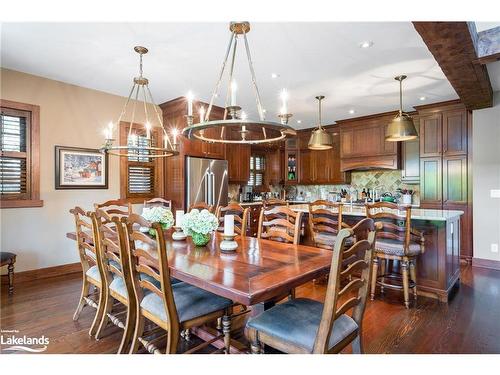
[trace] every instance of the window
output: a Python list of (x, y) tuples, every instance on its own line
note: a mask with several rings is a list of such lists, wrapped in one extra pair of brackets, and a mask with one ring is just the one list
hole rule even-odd
[(43, 202), (39, 198), (39, 106), (5, 100), (0, 100), (0, 198), (1, 208), (38, 207), (43, 206)]
[(247, 185), (252, 186), (262, 186), (264, 182), (265, 164), (265, 157), (258, 155), (252, 155), (250, 158), (250, 175), (249, 180)]
[[(120, 173), (121, 199), (133, 203), (142, 203), (146, 199), (161, 196), (162, 166), (163, 158), (153, 158), (149, 157), (147, 152), (139, 151), (136, 156), (132, 156), (127, 158), (121, 157)], [(120, 145), (126, 145), (130, 123), (120, 123)], [(135, 134), (138, 134), (138, 145), (147, 145), (147, 141), (146, 134), (139, 132), (143, 129), (143, 125), (137, 124), (132, 125), (140, 130), (134, 130)], [(157, 144), (157, 140), (162, 138), (159, 129), (152, 129), (152, 143), (153, 147)]]

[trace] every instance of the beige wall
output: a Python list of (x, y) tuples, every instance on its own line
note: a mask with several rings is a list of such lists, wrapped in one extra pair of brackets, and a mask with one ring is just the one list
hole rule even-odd
[(490, 198), (490, 189), (500, 189), (500, 90), (494, 93), (494, 107), (473, 111), (473, 200), (474, 254), (475, 258), (487, 259), (500, 261), (500, 253), (493, 253), (490, 248), (493, 243), (500, 245), (500, 198)]
[(0, 97), (4, 99), (38, 105), (40, 106), (40, 196), (45, 205), (40, 208), (0, 209), (1, 247), (2, 251), (12, 251), (18, 253), (16, 271), (30, 270), (75, 262), (79, 261), (74, 242), (65, 237), (66, 232), (74, 230), (73, 222), (68, 210), (77, 205), (89, 210), (94, 202), (101, 202), (119, 197), (119, 162), (117, 157), (110, 156), (109, 171), (109, 188), (105, 190), (55, 190), (54, 145), (99, 148), (103, 140), (102, 130), (109, 121), (117, 119), (126, 98), (10, 70), (1, 69)]

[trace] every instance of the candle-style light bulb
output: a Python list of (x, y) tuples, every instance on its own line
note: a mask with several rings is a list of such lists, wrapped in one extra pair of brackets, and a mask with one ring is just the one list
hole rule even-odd
[(188, 111), (187, 115), (190, 116), (194, 115), (193, 114), (193, 101), (194, 97), (191, 91), (189, 91), (186, 96), (188, 101)]
[(236, 106), (236, 97), (237, 85), (235, 81), (233, 80), (231, 83), (230, 87), (231, 91), (231, 100), (230, 102), (231, 106)]
[(199, 110), (200, 123), (205, 121), (205, 110), (204, 106), (201, 106)]
[(286, 89), (283, 89), (280, 94), (281, 102), (282, 100), (282, 104), (281, 111), (280, 109), (281, 114), (285, 114), (288, 113), (287, 103), (288, 99), (288, 93)]
[(172, 130), (173, 142), (174, 145), (178, 145), (177, 144), (178, 129), (177, 128), (173, 128)]

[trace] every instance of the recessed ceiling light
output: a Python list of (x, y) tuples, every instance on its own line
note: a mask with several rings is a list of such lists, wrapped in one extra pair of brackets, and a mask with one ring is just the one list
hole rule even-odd
[(421, 101), (425, 101), (427, 98), (424, 96), (420, 96), (422, 97), (419, 97), (420, 102)]
[(349, 114), (354, 114), (355, 112), (355, 110), (354, 109), (350, 109), (349, 112)]
[(359, 42), (359, 47), (362, 48), (368, 48), (373, 46), (374, 42), (372, 41), (364, 41), (360, 43)]
[(271, 76), (271, 78), (275, 79), (279, 77), (280, 76), (276, 73), (272, 73)]
[(262, 109), (262, 112), (265, 113), (266, 113), (266, 109)]
[(297, 123), (300, 124), (301, 124), (302, 121), (301, 120), (297, 120)]

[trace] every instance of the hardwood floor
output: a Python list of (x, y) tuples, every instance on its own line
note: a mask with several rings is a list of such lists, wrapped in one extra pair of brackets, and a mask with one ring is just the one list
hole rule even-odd
[[(376, 300), (368, 302), (363, 328), (365, 353), (500, 353), (500, 326), (498, 322), (498, 313), (500, 309), (500, 271), (464, 266), (461, 271), (461, 286), (454, 293), (449, 304), (443, 304), (434, 299), (419, 297), (416, 308), (412, 306), (409, 310), (404, 308), (401, 293), (389, 291), (383, 296), (378, 295)], [(14, 296), (8, 296), (6, 287), (1, 289), (0, 326), (2, 330), (18, 330), (20, 335), (35, 337), (43, 335), (50, 338), (47, 353), (115, 353), (119, 344), (122, 331), (113, 326), (107, 328), (106, 336), (97, 342), (87, 335), (95, 310), (88, 307), (84, 309), (78, 322), (72, 322), (72, 316), (79, 296), (81, 283), (79, 273), (33, 282), (17, 283)], [(325, 285), (309, 283), (297, 289), (297, 297), (306, 297), (319, 300), (324, 299)], [(185, 350), (199, 342), (196, 337), (190, 343), (183, 342), (181, 350)], [(241, 328), (234, 335), (237, 340), (243, 340)], [(243, 322), (239, 322), (238, 326), (242, 326)]]

